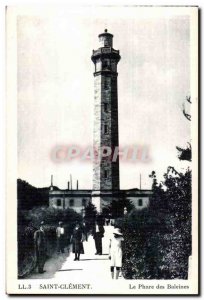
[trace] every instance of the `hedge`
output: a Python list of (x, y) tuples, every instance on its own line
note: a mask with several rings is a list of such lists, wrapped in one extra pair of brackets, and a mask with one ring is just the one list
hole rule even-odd
[(64, 246), (69, 247), (70, 237), (76, 222), (82, 220), (82, 217), (74, 211), (70, 209), (63, 210), (59, 209), (44, 207), (37, 207), (30, 210), (18, 211), (18, 277), (21, 278), (25, 277), (31, 272), (32, 272), (36, 265), (36, 260), (34, 248), (34, 232), (39, 228), (41, 221), (44, 221), (44, 227), (47, 243), (47, 258), (52, 256), (56, 251), (56, 227), (58, 226), (58, 222), (62, 220), (65, 231), (64, 240)]

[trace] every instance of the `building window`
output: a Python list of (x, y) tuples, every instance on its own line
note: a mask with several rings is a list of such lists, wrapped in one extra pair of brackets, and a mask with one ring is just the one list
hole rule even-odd
[(107, 113), (108, 111), (108, 103), (104, 103), (104, 112)]
[(108, 171), (106, 170), (105, 169), (104, 174), (105, 179), (109, 178), (108, 177)]
[(82, 206), (86, 206), (86, 199), (82, 199)]
[(104, 124), (104, 134), (107, 134), (108, 132), (108, 125), (106, 124)]
[(61, 199), (57, 199), (57, 206), (61, 206)]
[(138, 206), (141, 206), (139, 207), (143, 206), (143, 201), (144, 200), (140, 199), (138, 201)]
[(70, 207), (73, 207), (74, 205), (74, 200), (72, 199), (70, 199), (69, 204)]

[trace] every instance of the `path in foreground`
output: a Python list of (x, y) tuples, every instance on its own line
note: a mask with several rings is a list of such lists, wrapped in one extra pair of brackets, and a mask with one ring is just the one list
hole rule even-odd
[(95, 278), (99, 278), (102, 280), (106, 280), (111, 278), (110, 267), (110, 262), (108, 258), (109, 237), (113, 229), (113, 226), (104, 226), (105, 232), (103, 240), (103, 255), (95, 255), (95, 246), (93, 237), (89, 235), (88, 241), (83, 243), (84, 249), (85, 254), (80, 256), (80, 261), (74, 261), (74, 253), (67, 253), (56, 255), (47, 261), (44, 267), (45, 272), (42, 274), (35, 273), (31, 274), (28, 278), (33, 279), (43, 279), (54, 278), (58, 280), (63, 279), (71, 280), (75, 280), (86, 279), (88, 283), (88, 281)]

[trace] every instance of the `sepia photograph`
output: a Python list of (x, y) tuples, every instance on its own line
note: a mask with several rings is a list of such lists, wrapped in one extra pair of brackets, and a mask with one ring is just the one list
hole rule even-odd
[(198, 294), (198, 106), (198, 7), (87, 6), (6, 6), (7, 129), (7, 289), (7, 294), (28, 294), (147, 295), (194, 295)]

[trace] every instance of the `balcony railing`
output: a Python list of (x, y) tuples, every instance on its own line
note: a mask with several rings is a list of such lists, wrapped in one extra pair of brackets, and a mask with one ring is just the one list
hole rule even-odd
[(113, 48), (109, 47), (102, 47), (104, 48), (100, 48), (96, 50), (93, 50), (93, 55), (98, 55), (103, 53), (107, 53), (105, 54), (110, 53), (114, 53), (119, 55), (119, 50), (114, 50)]

